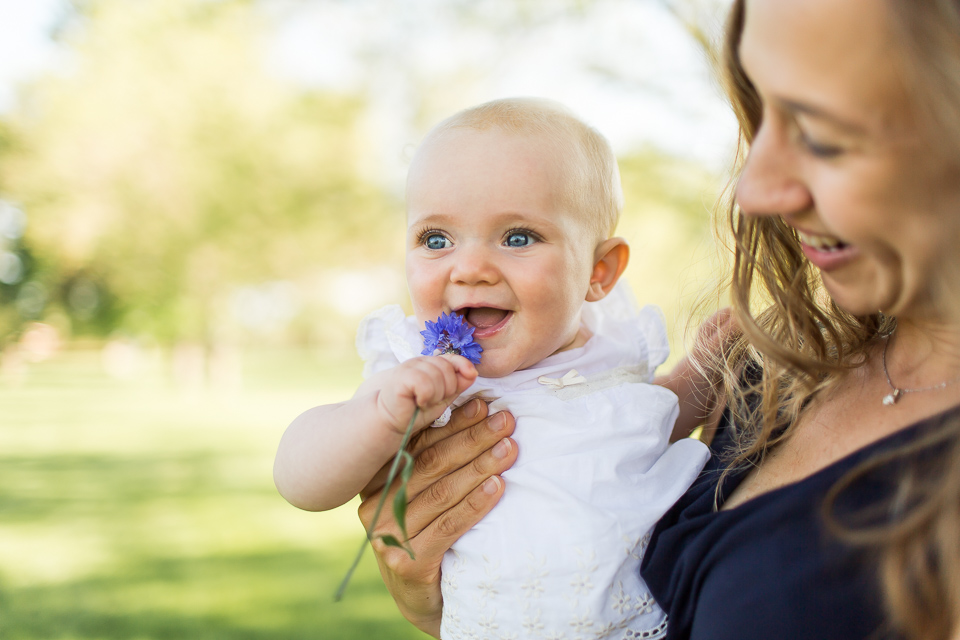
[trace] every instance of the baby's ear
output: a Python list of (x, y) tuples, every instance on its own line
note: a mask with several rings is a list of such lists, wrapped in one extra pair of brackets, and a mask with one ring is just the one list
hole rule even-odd
[(624, 238), (614, 237), (606, 240), (599, 245), (595, 253), (595, 262), (591, 276), (589, 287), (585, 300), (589, 302), (597, 301), (605, 297), (612, 289), (624, 271), (629, 261), (629, 246)]

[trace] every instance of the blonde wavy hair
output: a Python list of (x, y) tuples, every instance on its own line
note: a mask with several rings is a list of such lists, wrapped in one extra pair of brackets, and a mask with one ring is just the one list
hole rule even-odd
[[(894, 331), (896, 321), (879, 313), (855, 317), (836, 306), (826, 292), (818, 272), (804, 258), (796, 232), (778, 217), (743, 217), (728, 192), (728, 205), (722, 208), (720, 222), (732, 232), (733, 266), (729, 284), (733, 319), (738, 329), (703, 368), (718, 373), (737, 434), (726, 472), (761, 462), (774, 447), (790, 437), (810, 397), (836, 383), (842, 372), (860, 366), (878, 337)], [(960, 421), (952, 420), (922, 439), (866, 462), (838, 482), (826, 498), (823, 512), (830, 528), (843, 539), (875, 550), (890, 622), (910, 639), (947, 640), (960, 634)], [(886, 0), (906, 53), (908, 73), (922, 122), (939, 133), (927, 139), (945, 142), (936, 150), (948, 163), (960, 162), (960, 0)], [(739, 62), (739, 47), (744, 21), (744, 0), (735, 0), (728, 21), (722, 59), (726, 87), (740, 126), (739, 167), (761, 123), (762, 102)], [(888, 506), (906, 505), (892, 522), (862, 524), (839, 516), (834, 508), (846, 490), (870, 473), (897, 473), (898, 490)], [(955, 278), (946, 298), (960, 300)], [(908, 462), (924, 452), (923, 465)]]

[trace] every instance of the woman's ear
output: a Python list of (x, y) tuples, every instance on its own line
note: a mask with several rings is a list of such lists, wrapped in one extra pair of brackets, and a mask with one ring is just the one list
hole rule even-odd
[(589, 302), (597, 301), (605, 297), (612, 289), (624, 271), (629, 261), (629, 246), (624, 238), (614, 237), (606, 240), (599, 245), (595, 253), (595, 262), (591, 276), (589, 287), (585, 300)]

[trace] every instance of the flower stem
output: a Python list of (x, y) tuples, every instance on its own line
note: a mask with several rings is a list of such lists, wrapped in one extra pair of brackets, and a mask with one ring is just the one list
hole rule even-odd
[[(334, 601), (339, 602), (342, 598), (346, 588), (361, 559), (368, 542), (373, 540), (372, 536), (386, 500), (389, 489), (396, 477), (405, 448), (412, 434), (414, 425), (420, 411), (418, 406), (414, 411), (402, 439), (390, 469), (383, 489), (375, 510), (370, 526), (366, 531), (366, 536), (351, 566), (337, 590), (334, 596)], [(400, 523), (401, 530), (406, 531), (405, 523)], [(405, 478), (402, 487), (406, 486)]]

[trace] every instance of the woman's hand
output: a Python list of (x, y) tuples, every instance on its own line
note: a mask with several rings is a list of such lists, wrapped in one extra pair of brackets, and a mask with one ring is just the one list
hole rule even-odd
[[(500, 412), (488, 417), (488, 406), (480, 400), (474, 399), (454, 411), (447, 425), (439, 428), (427, 428), (416, 435), (409, 448), (416, 462), (407, 488), (409, 503), (406, 517), (409, 545), (417, 558), (412, 560), (403, 549), (385, 546), (377, 536), (388, 534), (401, 537), (396, 521), (384, 510), (374, 532), (372, 545), (385, 583), (404, 617), (425, 632), (439, 638), (442, 604), (440, 589), (440, 565), (444, 552), (464, 533), (486, 515), (502, 496), (504, 484), (499, 475), (516, 461), (517, 445), (510, 437), (516, 424), (510, 413)], [(361, 493), (363, 501), (359, 509), (359, 516), (365, 527), (369, 526), (387, 474), (385, 467)], [(390, 494), (396, 491), (398, 483), (394, 483)]]

